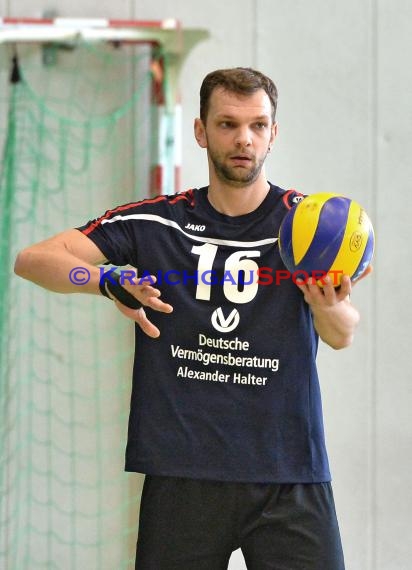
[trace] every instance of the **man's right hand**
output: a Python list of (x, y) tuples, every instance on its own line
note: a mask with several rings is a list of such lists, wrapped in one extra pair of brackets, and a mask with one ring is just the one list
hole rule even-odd
[[(140, 302), (145, 306), (138, 309), (132, 309), (124, 305), (116, 300), (114, 301), (118, 309), (122, 314), (136, 322), (145, 334), (152, 338), (156, 338), (160, 336), (160, 331), (147, 317), (144, 307), (148, 307), (156, 311), (167, 313), (172, 313), (173, 307), (169, 304), (164, 302), (160, 299), (161, 291), (151, 285), (153, 284), (145, 283), (140, 285), (136, 284), (132, 284), (126, 281), (122, 286)], [(146, 279), (154, 284), (156, 280), (155, 276), (150, 276)]]

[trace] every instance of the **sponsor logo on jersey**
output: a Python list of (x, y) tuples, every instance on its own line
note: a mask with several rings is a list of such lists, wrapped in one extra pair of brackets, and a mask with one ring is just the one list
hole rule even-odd
[(188, 223), (187, 225), (186, 223), (185, 229), (188, 229), (194, 231), (203, 232), (206, 228), (206, 226), (204, 225), (200, 225)]
[(218, 331), (222, 333), (227, 333), (232, 331), (238, 326), (240, 319), (240, 315), (237, 309), (233, 309), (230, 314), (226, 318), (224, 315), (221, 306), (213, 312), (211, 319), (212, 324), (214, 328)]

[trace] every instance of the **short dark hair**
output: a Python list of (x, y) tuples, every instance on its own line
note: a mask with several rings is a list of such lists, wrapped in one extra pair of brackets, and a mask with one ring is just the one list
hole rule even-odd
[(221, 69), (209, 73), (203, 80), (200, 90), (200, 117), (205, 125), (209, 108), (210, 97), (213, 91), (218, 88), (241, 95), (249, 95), (261, 89), (265, 91), (270, 100), (272, 108), (272, 121), (275, 122), (278, 95), (276, 86), (270, 78), (255, 69), (242, 67), (235, 67), (237, 68)]

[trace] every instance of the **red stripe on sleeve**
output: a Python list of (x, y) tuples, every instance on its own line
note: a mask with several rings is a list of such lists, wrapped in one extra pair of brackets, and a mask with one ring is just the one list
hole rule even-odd
[[(148, 204), (152, 204), (167, 200), (169, 196), (165, 195), (161, 195), (151, 199), (145, 199), (141, 201), (135, 203), (131, 203), (120, 206), (112, 210), (107, 211), (105, 214), (97, 219), (86, 228), (83, 230), (81, 230), (84, 235), (88, 235), (93, 231), (105, 220), (110, 218), (114, 215), (121, 212), (137, 207)], [(193, 191), (189, 189), (189, 191), (176, 195), (173, 199), (169, 200), (170, 204), (174, 204), (181, 200), (188, 200), (193, 206), (194, 200)]]

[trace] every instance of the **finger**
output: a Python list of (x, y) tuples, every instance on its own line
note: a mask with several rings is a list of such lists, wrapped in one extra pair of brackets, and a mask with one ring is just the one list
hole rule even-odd
[[(150, 286), (142, 286), (142, 288), (136, 289), (133, 291), (134, 297), (135, 295), (137, 299), (136, 293), (139, 293), (139, 295), (143, 295), (145, 299), (147, 299), (151, 297), (160, 297), (161, 295), (161, 291)], [(145, 301), (140, 301), (143, 302)]]
[(336, 303), (336, 290), (333, 284), (331, 277), (328, 275), (322, 279), (323, 285), (323, 292), (325, 300), (327, 304), (331, 305)]
[(153, 286), (158, 281), (154, 275), (145, 275), (145, 276), (138, 278), (136, 282), (132, 282), (126, 281), (121, 284), (128, 292), (136, 296), (136, 292), (140, 293), (144, 293), (151, 296), (160, 296), (161, 292)]
[(149, 321), (143, 308), (137, 309), (132, 309), (124, 305), (117, 301), (115, 301), (116, 306), (122, 314), (134, 321), (139, 325), (143, 332), (149, 336), (149, 337), (156, 338), (160, 336), (160, 331), (154, 324)]
[(337, 292), (338, 301), (344, 299), (350, 295), (351, 294), (352, 284), (350, 277), (347, 275), (343, 275), (341, 281), (339, 289)]
[(165, 313), (169, 313), (173, 312), (173, 307), (169, 304), (164, 302), (160, 299), (155, 297), (152, 297), (148, 299), (147, 300), (144, 304), (154, 310)]
[(317, 303), (323, 296), (323, 295), (319, 288), (316, 284), (316, 280), (314, 280), (314, 285), (311, 281), (311, 279), (302, 280), (300, 279), (296, 279), (295, 283), (303, 293), (305, 301), (309, 304)]
[(149, 286), (154, 285), (157, 281), (157, 279), (155, 275), (145, 275), (141, 277), (138, 277), (137, 280), (137, 285), (140, 286), (145, 286), (145, 285)]
[(352, 280), (352, 285), (356, 284), (357, 283), (364, 278), (369, 275), (373, 272), (373, 266), (369, 265), (365, 270), (358, 278), (353, 281)]
[(160, 335), (160, 331), (147, 317), (144, 309), (142, 308), (137, 310), (135, 320), (145, 334), (152, 338), (158, 338)]
[(155, 288), (148, 284), (144, 284), (142, 285), (138, 285), (122, 286), (142, 304), (146, 306), (150, 306), (150, 300), (161, 297), (161, 291)]
[(308, 291), (307, 284), (307, 279), (306, 281), (300, 278), (296, 278), (295, 282), (298, 287), (304, 294)]
[[(319, 300), (323, 299), (324, 295), (324, 288), (321, 288), (318, 284), (316, 278), (311, 277), (308, 281), (307, 287), (308, 289), (309, 295), (315, 300)], [(328, 279), (325, 276), (324, 280)]]

